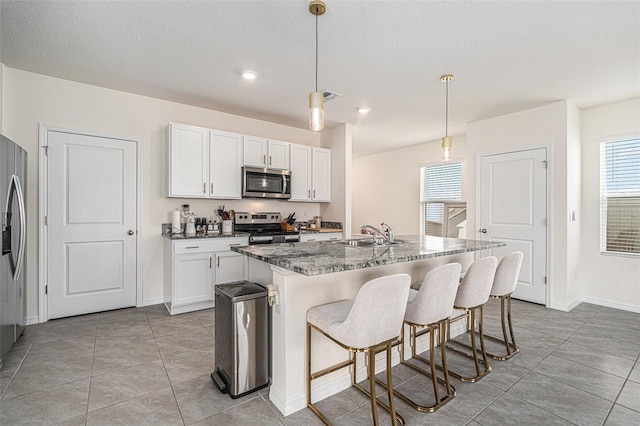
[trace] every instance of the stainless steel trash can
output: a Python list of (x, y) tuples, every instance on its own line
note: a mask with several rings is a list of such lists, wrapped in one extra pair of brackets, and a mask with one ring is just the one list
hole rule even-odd
[(215, 286), (215, 370), (211, 375), (213, 381), (223, 393), (227, 393), (233, 398), (237, 398), (267, 386), (269, 378), (268, 321), (267, 290), (258, 284), (246, 281), (241, 281), (233, 283)]

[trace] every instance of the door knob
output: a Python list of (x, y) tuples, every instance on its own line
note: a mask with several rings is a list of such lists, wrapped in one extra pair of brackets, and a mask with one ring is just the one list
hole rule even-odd
[(134, 231), (132, 230), (128, 230), (127, 234), (129, 235), (133, 235), (134, 233)]
[(487, 229), (483, 228), (479, 230), (481, 233), (487, 233)]

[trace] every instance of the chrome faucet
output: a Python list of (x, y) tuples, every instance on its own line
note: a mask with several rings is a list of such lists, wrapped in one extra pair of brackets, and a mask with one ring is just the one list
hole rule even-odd
[(387, 230), (387, 238), (389, 243), (394, 243), (394, 232), (392, 228), (389, 224), (383, 223), (382, 222), (381, 226), (386, 226)]
[(394, 242), (394, 237), (392, 228), (388, 224), (383, 223), (382, 225), (387, 227), (387, 234), (377, 228), (370, 225), (364, 225), (360, 228), (364, 230), (369, 229), (374, 232), (372, 236), (375, 244), (381, 244), (380, 239), (375, 237), (377, 235), (386, 240), (387, 242), (392, 243)]

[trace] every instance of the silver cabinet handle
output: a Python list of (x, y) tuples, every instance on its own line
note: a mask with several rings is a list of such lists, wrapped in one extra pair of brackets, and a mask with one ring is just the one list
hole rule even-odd
[(308, 190), (308, 198), (311, 198), (311, 190)]
[(316, 196), (316, 191), (314, 188), (313, 193), (313, 198), (317, 197)]
[(272, 156), (269, 156), (269, 164), (271, 167), (272, 163)]
[(203, 193), (206, 194), (206, 182), (204, 182), (203, 185)]
[(218, 255), (217, 260), (217, 268), (220, 268), (220, 258)]
[(487, 229), (483, 228), (478, 231), (482, 233), (487, 233)]
[(232, 246), (239, 246), (242, 244), (236, 243), (234, 244), (229, 244), (230, 248)]
[(266, 165), (266, 154), (264, 154), (263, 157), (263, 164)]
[(189, 246), (185, 247), (185, 249), (196, 249), (200, 247), (198, 246)]
[(128, 230), (127, 234), (131, 236), (132, 235), (134, 235), (134, 231), (132, 230)]
[(212, 195), (214, 191), (213, 187), (214, 189), (213, 183), (211, 183), (210, 187), (211, 187), (210, 192)]

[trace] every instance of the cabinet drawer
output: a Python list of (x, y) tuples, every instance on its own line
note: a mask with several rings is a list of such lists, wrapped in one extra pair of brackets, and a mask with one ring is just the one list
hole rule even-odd
[(225, 251), (229, 250), (229, 247), (235, 245), (248, 245), (248, 237), (232, 238), (201, 239), (197, 239), (178, 241), (173, 242), (173, 255), (196, 253), (201, 253), (221, 251)]

